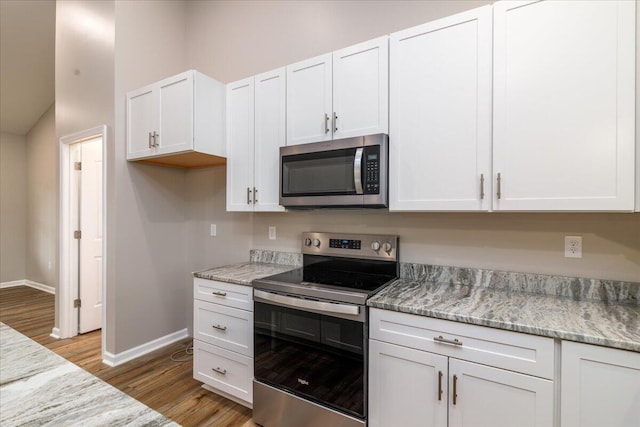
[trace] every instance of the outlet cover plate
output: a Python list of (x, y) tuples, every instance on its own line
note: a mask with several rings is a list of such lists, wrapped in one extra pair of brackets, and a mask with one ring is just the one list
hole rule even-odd
[(565, 257), (570, 258), (582, 258), (582, 236), (565, 236)]
[(269, 240), (276, 240), (276, 227), (274, 226), (269, 226), (268, 233)]

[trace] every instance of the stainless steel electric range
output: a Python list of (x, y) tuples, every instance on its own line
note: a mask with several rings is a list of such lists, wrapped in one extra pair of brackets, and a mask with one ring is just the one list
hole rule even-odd
[(398, 276), (398, 236), (308, 232), (302, 235), (303, 268), (253, 281), (254, 293), (254, 383), (253, 421), (265, 427), (323, 426), (340, 427), (365, 426), (367, 416), (367, 363), (368, 315), (365, 301)]

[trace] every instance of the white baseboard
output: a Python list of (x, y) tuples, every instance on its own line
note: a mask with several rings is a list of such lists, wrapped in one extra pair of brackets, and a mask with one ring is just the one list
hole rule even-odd
[(23, 279), (24, 280), (19, 280), (0, 283), (0, 288), (6, 288), (20, 286), (26, 286), (41, 290), (51, 294), (55, 294), (55, 288), (51, 286), (43, 284), (29, 280)]
[(51, 332), (50, 336), (55, 339), (60, 339), (60, 329), (56, 327), (54, 327)]
[(115, 354), (105, 351), (103, 353), (103, 360), (102, 362), (112, 367), (117, 366), (134, 359), (166, 346), (189, 336), (187, 328), (175, 332), (122, 352)]

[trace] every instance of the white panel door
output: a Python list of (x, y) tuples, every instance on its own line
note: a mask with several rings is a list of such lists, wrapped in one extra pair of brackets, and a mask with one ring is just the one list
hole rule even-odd
[(340, 50), (333, 53), (333, 115), (331, 121), (334, 139), (381, 133), (388, 134), (388, 114), (389, 66), (388, 37), (385, 36)]
[(390, 38), (390, 179), (389, 186), (390, 210), (401, 211), (434, 210), (489, 210), (491, 189), (491, 87), (492, 83), (491, 6), (486, 6), (392, 34)]
[(590, 1), (496, 2), (494, 8), (494, 181), (500, 173), (500, 185), (495, 189), (494, 210), (615, 210), (632, 211), (634, 206), (635, 10), (636, 1)]
[(179, 75), (163, 81), (159, 83), (160, 113), (160, 123), (159, 136), (157, 137), (158, 149), (158, 154), (175, 153), (182, 151), (193, 149), (193, 130), (194, 104), (193, 100), (194, 86), (193, 76), (192, 72), (186, 72)]
[(400, 426), (404, 427), (421, 426), (443, 427), (447, 426), (447, 357), (373, 340), (369, 340), (369, 427), (379, 427)]
[(287, 117), (287, 145), (324, 141), (332, 139), (331, 123), (332, 105), (332, 54), (328, 54), (296, 63), (286, 67), (287, 79), (287, 101), (286, 105)]
[(285, 67), (255, 76), (255, 146), (254, 163), (255, 211), (284, 211), (283, 207), (279, 205), (279, 148), (286, 145), (285, 125), (286, 77)]
[(253, 211), (254, 151), (254, 77), (227, 84), (226, 108), (227, 114), (226, 138), (227, 164), (227, 211)]
[(449, 362), (449, 427), (474, 427), (478, 426), (497, 427), (548, 427), (553, 425), (553, 382), (548, 380), (451, 358)]
[(640, 353), (601, 347), (585, 344), (562, 341), (562, 363), (561, 423), (563, 427), (638, 427), (640, 423)]
[(157, 151), (153, 148), (152, 132), (158, 130), (158, 92), (153, 90), (153, 87), (149, 86), (127, 94), (127, 145), (128, 149), (127, 158), (132, 159), (151, 156)]
[(102, 324), (103, 252), (103, 191), (102, 136), (92, 140), (81, 143), (81, 150), (82, 166), (80, 182), (80, 229), (82, 233), (79, 245), (80, 256), (79, 267), (79, 296), (81, 303), (79, 314), (79, 333), (84, 333), (101, 328)]

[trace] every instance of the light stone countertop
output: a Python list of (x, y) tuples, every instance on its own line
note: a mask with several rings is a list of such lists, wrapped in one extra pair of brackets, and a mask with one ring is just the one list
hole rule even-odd
[(367, 305), (372, 307), (473, 324), (550, 337), (640, 352), (640, 306), (591, 300), (579, 300), (560, 296), (539, 294), (484, 287), (402, 278), (396, 280), (376, 295), (369, 299)]
[(297, 268), (297, 266), (277, 264), (248, 262), (244, 262), (210, 269), (193, 273), (194, 277), (231, 283), (248, 286), (250, 286), (253, 279), (258, 279), (288, 271)]

